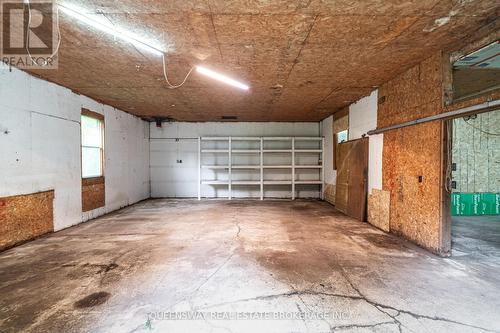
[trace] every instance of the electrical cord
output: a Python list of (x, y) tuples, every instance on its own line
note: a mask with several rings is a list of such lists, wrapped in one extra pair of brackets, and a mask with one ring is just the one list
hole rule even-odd
[(500, 133), (493, 133), (485, 131), (473, 125), (468, 122), (470, 120), (465, 120), (464, 118), (464, 122), (471, 127), (485, 134), (493, 136), (500, 136)]
[(449, 121), (445, 121), (446, 135), (447, 149), (446, 147), (447, 153), (446, 163), (445, 178), (445, 190), (449, 193), (453, 192), (452, 191), (451, 185), (452, 179), (452, 148), (453, 150), (452, 143), (452, 129), (451, 131), (452, 124), (452, 120), (447, 120)]
[[(32, 54), (31, 54), (29, 49), (30, 39), (30, 32), (29, 28), (31, 24), (32, 17), (31, 12), (31, 7), (30, 0), (26, 0), (26, 2), (28, 9), (28, 24), (26, 36), (26, 51), (32, 62), (34, 64), (38, 65), (38, 63), (33, 59)], [(59, 18), (59, 7), (56, 6), (56, 26), (58, 34), (58, 42), (55, 51), (46, 59), (42, 65), (47, 67), (48, 63), (47, 59), (51, 59), (57, 54), (58, 54), (60, 47), (62, 38), (61, 37)]]
[[(167, 71), (167, 67), (164, 53), (162, 53), (162, 61), (163, 71), (164, 77), (169, 89), (175, 89), (179, 88), (184, 85), (184, 84), (187, 80), (191, 74), (194, 69), (194, 67), (191, 68), (184, 79), (183, 79), (181, 83), (176, 85), (171, 83), (170, 82), (168, 78)], [(115, 25), (114, 24), (105, 13), (99, 13), (104, 16), (113, 27)], [(136, 50), (140, 53), (137, 49), (136, 47)]]
[[(168, 78), (167, 70), (167, 66), (165, 58), (165, 54), (162, 54), (162, 59), (163, 71), (164, 77), (169, 89), (176, 89), (182, 87), (190, 76), (195, 67), (191, 67), (187, 74), (180, 84), (172, 84)], [(26, 35), (26, 47), (27, 53), (31, 60), (33, 64), (38, 64), (34, 59), (29, 49), (30, 39), (30, 33), (29, 28), (31, 24), (32, 17), (31, 12), (31, 5), (29, 0), (25, 0), (28, 7), (28, 27)], [(59, 7), (57, 7), (56, 12), (56, 24), (58, 35), (58, 42), (55, 50), (44, 62), (42, 66), (47, 66), (48, 64), (47, 59), (52, 58), (59, 52), (60, 47), (62, 39), (61, 37), (59, 15)], [(110, 19), (106, 17), (108, 20)]]
[(179, 88), (184, 85), (184, 84), (187, 80), (191, 74), (195, 67), (194, 66), (190, 69), (185, 77), (180, 84), (175, 85), (170, 83), (167, 73), (167, 67), (164, 54), (162, 54), (163, 71), (164, 77), (168, 86), (169, 89), (175, 89)]

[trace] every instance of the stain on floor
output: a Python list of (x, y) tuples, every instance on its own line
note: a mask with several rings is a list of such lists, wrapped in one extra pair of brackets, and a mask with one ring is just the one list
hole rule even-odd
[(103, 291), (99, 292), (93, 293), (81, 299), (74, 303), (74, 307), (77, 308), (88, 308), (97, 306), (103, 304), (108, 300), (111, 295), (110, 293), (104, 292)]
[(500, 332), (500, 321), (497, 317), (500, 307), (500, 274), (500, 259), (496, 256), (465, 255), (444, 259), (366, 224), (344, 216), (327, 203), (316, 201), (207, 201), (158, 199), (145, 201), (119, 211), (0, 253), (0, 327), (2, 332), (334, 332)]

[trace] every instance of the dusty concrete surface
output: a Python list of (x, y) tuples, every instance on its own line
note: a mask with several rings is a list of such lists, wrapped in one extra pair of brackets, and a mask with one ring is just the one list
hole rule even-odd
[[(498, 257), (488, 258), (489, 271), (473, 264), (467, 256), (449, 259), (439, 258), (370, 226), (343, 216), (327, 203), (308, 201), (285, 202), (277, 201), (231, 201), (150, 200), (7, 251), (0, 254), (0, 324), (2, 332), (327, 332), (335, 331), (375, 332), (473, 332), (500, 331), (500, 261)], [(197, 316), (196, 320), (173, 320), (175, 316)], [(262, 320), (266, 317), (287, 316), (287, 320)]]
[(452, 255), (454, 260), (458, 263), (468, 266), (469, 269), (478, 271), (487, 276), (500, 276), (499, 270), (500, 252), (500, 216), (475, 216), (467, 217), (452, 217)]

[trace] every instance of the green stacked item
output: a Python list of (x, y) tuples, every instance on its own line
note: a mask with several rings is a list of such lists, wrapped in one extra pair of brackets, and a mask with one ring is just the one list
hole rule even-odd
[(500, 215), (500, 193), (463, 193), (458, 192), (452, 193), (451, 200), (451, 216), (468, 216), (491, 215)]

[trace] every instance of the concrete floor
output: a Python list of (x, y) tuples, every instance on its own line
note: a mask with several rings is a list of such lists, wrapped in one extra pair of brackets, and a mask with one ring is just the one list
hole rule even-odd
[(471, 269), (482, 272), (485, 275), (500, 276), (500, 271), (498, 265), (500, 258), (500, 216), (473, 216), (469, 217), (452, 217), (452, 255), (454, 260), (459, 263), (466, 265)]
[[(311, 201), (230, 201), (149, 200), (98, 219), (31, 242), (0, 254), (0, 326), (2, 332), (319, 332), (343, 331), (364, 332), (473, 332), (500, 331), (500, 258), (492, 256), (481, 258), (483, 264), (476, 265), (472, 256), (464, 255), (449, 259), (440, 258), (372, 227), (343, 216), (327, 203)], [(174, 315), (183, 318), (195, 316), (195, 320), (175, 320)]]
[(483, 256), (491, 256), (496, 257), (500, 256), (500, 216), (466, 216), (462, 217), (452, 217), (452, 246), (455, 251), (454, 255), (468, 255), (480, 257)]

